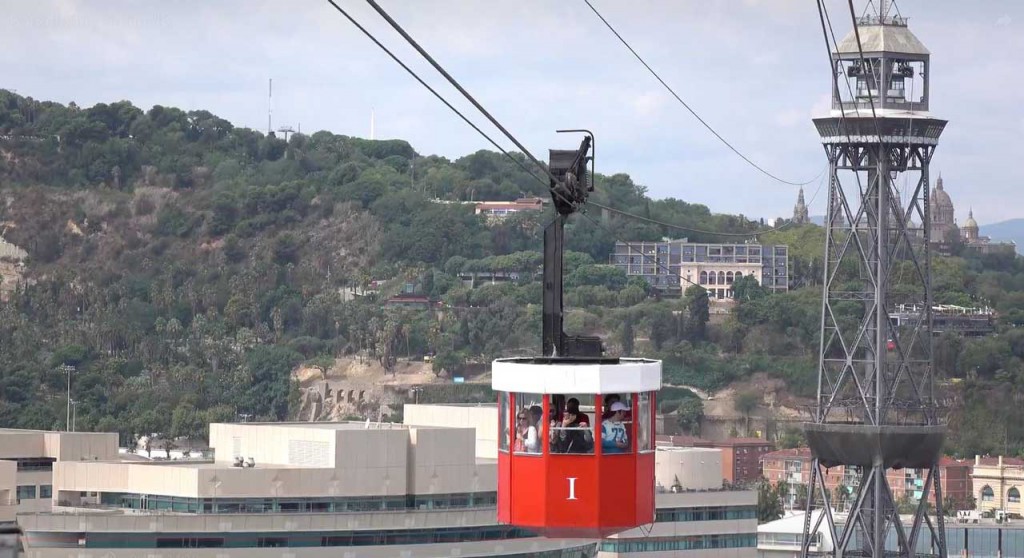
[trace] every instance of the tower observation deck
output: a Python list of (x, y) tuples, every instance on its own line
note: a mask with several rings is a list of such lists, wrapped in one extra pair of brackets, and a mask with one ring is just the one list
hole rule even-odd
[[(932, 305), (930, 235), (929, 164), (946, 122), (929, 113), (930, 54), (889, 1), (881, 1), (875, 13), (863, 17), (832, 53), (832, 105), (829, 114), (814, 120), (830, 165), (818, 390), (812, 421), (804, 425), (814, 461), (807, 499), (802, 556), (812, 555), (808, 543), (824, 522), (836, 545), (826, 556), (901, 557), (946, 556), (938, 462), (945, 433), (936, 413), (932, 371)], [(907, 528), (900, 518), (886, 475), (888, 469), (907, 467), (929, 471), (911, 524)], [(840, 464), (860, 471), (847, 514), (840, 516), (824, 483), (824, 469)], [(891, 317), (897, 306), (918, 308), (918, 319), (899, 322)]]

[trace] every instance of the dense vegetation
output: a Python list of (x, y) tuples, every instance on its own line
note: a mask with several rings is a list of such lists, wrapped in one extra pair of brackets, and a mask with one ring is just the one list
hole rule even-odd
[[(404, 141), (371, 141), (321, 132), (281, 139), (234, 126), (210, 113), (156, 106), (146, 112), (125, 102), (82, 108), (37, 101), (0, 90), (0, 223), (6, 223), (6, 238), (29, 251), (26, 280), (0, 309), (0, 426), (48, 428), (63, 426), (65, 378), (60, 366), (74, 365), (79, 428), (122, 432), (125, 442), (144, 433), (201, 434), (206, 421), (232, 420), (241, 413), (282, 420), (296, 411), (296, 392), (290, 373), (298, 363), (325, 366), (334, 356), (353, 355), (376, 359), (389, 371), (398, 360), (433, 354), (437, 374), (454, 374), (500, 355), (527, 354), (539, 346), (541, 284), (537, 281), (541, 228), (553, 219), (550, 212), (518, 214), (494, 224), (475, 214), (469, 200), (546, 196), (546, 186), (497, 153), (482, 151), (454, 160), (419, 154)], [(813, 394), (820, 301), (820, 229), (811, 225), (770, 232), (761, 241), (791, 244), (795, 291), (770, 296), (754, 284), (739, 284), (741, 308), (721, 324), (710, 319), (705, 292), (689, 288), (681, 300), (659, 300), (646, 284), (606, 265), (616, 239), (653, 240), (680, 233), (644, 222), (592, 215), (595, 220), (574, 218), (567, 229), (568, 332), (604, 335), (609, 352), (663, 357), (669, 383), (715, 390), (759, 372), (784, 379), (797, 395)], [(1024, 342), (1013, 328), (1024, 316), (1024, 276), (1019, 261), (967, 256), (938, 261), (939, 301), (992, 303), (1001, 311), (1001, 334), (981, 340), (943, 339), (937, 367), (944, 378), (960, 378), (965, 409), (951, 418), (958, 429), (950, 449), (963, 453), (1019, 449), (1024, 441), (1020, 405), (989, 405), (991, 396), (1015, 401), (1024, 388)], [(658, 220), (724, 233), (762, 231), (763, 224), (674, 199), (653, 200), (625, 174), (596, 176), (596, 201)], [(662, 398), (663, 410), (679, 412), (679, 423), (694, 426), (701, 403), (680, 390)], [(429, 311), (385, 307), (386, 298), (409, 289), (442, 303)], [(485, 272), (516, 272), (519, 280), (470, 288), (459, 278)], [(691, 241), (726, 240), (709, 234), (691, 234)], [(1007, 426), (997, 434), (988, 426), (996, 419)], [(368, 297), (349, 294), (377, 285)]]

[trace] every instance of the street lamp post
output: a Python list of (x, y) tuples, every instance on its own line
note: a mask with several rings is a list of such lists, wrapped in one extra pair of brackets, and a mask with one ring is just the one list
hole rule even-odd
[(70, 403), (72, 408), (71, 424), (70, 431), (72, 432), (76, 432), (77, 414), (77, 401), (73, 399), (70, 399)]
[(71, 411), (72, 401), (70, 396), (71, 386), (71, 378), (76, 369), (73, 365), (62, 364), (58, 369), (62, 372), (67, 375), (67, 401), (66, 424), (66, 431), (71, 431)]

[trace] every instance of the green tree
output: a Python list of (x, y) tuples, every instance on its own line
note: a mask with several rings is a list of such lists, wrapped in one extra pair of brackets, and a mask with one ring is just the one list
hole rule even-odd
[(753, 275), (745, 275), (734, 281), (732, 288), (734, 292), (734, 298), (742, 304), (742, 303), (763, 298), (768, 295), (768, 290), (762, 287)]
[(294, 366), (301, 361), (301, 355), (287, 348), (276, 346), (261, 346), (254, 347), (246, 356), (246, 366), (251, 376), (251, 383), (239, 409), (261, 417), (268, 417), (281, 422), (289, 417), (289, 395), (292, 388), (291, 374)]
[(625, 356), (632, 355), (634, 350), (635, 335), (633, 314), (629, 312), (625, 312), (623, 316), (622, 323), (620, 329), (620, 336), (621, 354)]
[(788, 492), (788, 485), (783, 481), (773, 485), (764, 478), (757, 484), (757, 514), (759, 523), (765, 523), (776, 520), (781, 518), (784, 512), (784, 497)]
[(753, 391), (745, 391), (737, 394), (734, 400), (734, 408), (744, 417), (745, 425), (744, 433), (749, 436), (750, 426), (750, 419), (751, 413), (755, 410), (762, 400), (762, 396), (758, 393)]
[(789, 449), (803, 447), (806, 445), (806, 440), (800, 428), (794, 427), (785, 427), (777, 443), (777, 447), (780, 449)]
[(700, 436), (700, 429), (701, 421), (704, 417), (704, 408), (703, 401), (695, 397), (683, 399), (678, 407), (676, 417), (677, 424), (688, 434), (696, 436)]
[(183, 400), (173, 411), (171, 419), (171, 428), (170, 435), (175, 438), (180, 437), (185, 437), (189, 439), (191, 449), (191, 441), (197, 439), (205, 438), (206, 434), (207, 424), (203, 421), (206, 417), (196, 409), (195, 404), (191, 401)]
[(686, 320), (686, 326), (685, 330), (687, 339), (694, 341), (700, 341), (706, 339), (706, 332), (707, 324), (710, 318), (710, 304), (707, 291), (698, 285), (692, 285), (684, 292), (684, 300), (687, 311)]
[(793, 505), (794, 509), (801, 510), (805, 510), (807, 506), (809, 495), (809, 490), (807, 484), (796, 484), (794, 492), (795, 496)]
[(461, 352), (455, 351), (450, 351), (446, 350), (438, 353), (434, 358), (431, 364), (433, 373), (439, 377), (444, 372), (451, 376), (457, 375), (465, 364), (465, 357)]

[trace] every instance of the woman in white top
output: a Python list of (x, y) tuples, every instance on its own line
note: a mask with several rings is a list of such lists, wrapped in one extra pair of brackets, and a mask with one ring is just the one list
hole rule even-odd
[(526, 408), (521, 408), (517, 414), (516, 437), (514, 451), (518, 452), (539, 453), (539, 439), (537, 429), (531, 422), (530, 416)]

